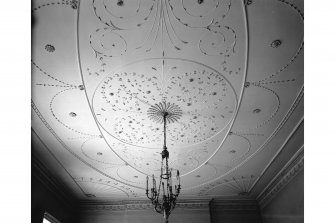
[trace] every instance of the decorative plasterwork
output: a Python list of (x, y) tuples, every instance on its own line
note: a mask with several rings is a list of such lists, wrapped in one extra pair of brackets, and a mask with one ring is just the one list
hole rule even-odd
[[(190, 147), (212, 138), (228, 126), (231, 120), (237, 103), (236, 94), (233, 88), (226, 78), (216, 71), (204, 65), (184, 59), (158, 58), (139, 62), (123, 67), (118, 71), (104, 79), (95, 91), (93, 101), (93, 108), (99, 124), (108, 134), (124, 144), (145, 149), (160, 149), (162, 137), (162, 124), (152, 120), (150, 110), (156, 107), (163, 107), (168, 104), (175, 107), (179, 112), (178, 118), (167, 126), (167, 136), (169, 149), (173, 151), (185, 147)], [(164, 80), (159, 76), (164, 73)]]
[[(281, 130), (287, 122), (297, 107), (301, 102), (303, 98), (304, 94), (304, 88), (302, 88), (288, 111), (273, 133), (269, 136), (267, 140), (259, 147), (255, 153), (245, 159), (239, 164), (233, 168), (228, 167), (230, 166), (225, 166), (221, 164), (222, 159), (216, 161), (215, 157), (209, 162), (206, 163), (206, 165), (210, 165), (220, 169), (223, 167), (226, 167), (223, 169), (228, 169), (223, 176), (220, 177), (211, 181), (204, 182), (202, 185), (195, 186), (201, 188), (198, 195), (202, 196), (206, 194), (206, 191), (210, 190), (215, 187), (223, 185), (230, 181), (234, 182), (233, 178), (229, 179), (225, 179), (225, 176), (238, 170), (238, 168), (242, 167), (244, 163), (250, 159), (258, 153), (256, 152), (261, 152)], [(246, 191), (242, 190), (239, 191), (240, 192), (250, 192), (254, 185), (259, 179), (260, 176), (255, 177), (254, 175), (250, 175), (250, 177), (253, 181), (252, 185), (250, 185)], [(240, 132), (241, 136), (246, 136), (250, 137), (252, 136), (257, 137), (264, 136), (261, 134), (245, 133), (241, 133)], [(249, 176), (241, 176), (238, 178), (244, 179), (244, 181), (249, 179)], [(239, 135), (232, 132), (231, 131), (230, 135)], [(298, 123), (300, 124), (303, 119), (300, 119)], [(232, 191), (236, 194), (240, 193), (235, 193), (239, 190)], [(228, 157), (226, 153), (224, 157)], [(185, 188), (188, 189), (193, 189), (191, 188)], [(248, 140), (249, 144), (251, 142)], [(236, 179), (236, 175), (234, 178)]]
[[(235, 195), (249, 196), (251, 186), (275, 151), (265, 150), (283, 126), (290, 125), (287, 121), (303, 97), (302, 55), (303, 51), (303, 13), (295, 4), (301, 7), (301, 3), (283, 0), (235, 1), (228, 0), (218, 1), (165, 0), (113, 1), (98, 0), (90, 1), (52, 1), (48, 3), (36, 0), (32, 13), (34, 18), (33, 29), (34, 40), (32, 61), (33, 77), (33, 98), (32, 103), (33, 115), (40, 120), (33, 122), (33, 127), (50, 149), (55, 149), (53, 157), (66, 157), (68, 163), (84, 165), (89, 170), (86, 175), (71, 166), (65, 166), (79, 185), (88, 190), (82, 194), (84, 199), (98, 199), (114, 193), (131, 198), (143, 195), (145, 176), (159, 173), (162, 127), (157, 115), (162, 109), (170, 109), (172, 115), (168, 127), (168, 143), (171, 167), (181, 171), (184, 195), (197, 196), (201, 194), (205, 196)], [(254, 169), (245, 168), (246, 164), (252, 163), (256, 154), (265, 160), (254, 164)], [(281, 19), (289, 19), (289, 24), (278, 24)], [(258, 57), (267, 62), (257, 66)], [(258, 18), (267, 26), (259, 28)], [(238, 189), (227, 190), (235, 185)], [(282, 29), (274, 29), (277, 24)], [(272, 10), (261, 10), (265, 7)], [(126, 194), (123, 187), (128, 188)]]
[(84, 193), (86, 197), (94, 197), (106, 199), (117, 196), (122, 197), (138, 197), (138, 194), (134, 192), (133, 188), (129, 186), (123, 184), (116, 181), (106, 180), (101, 179), (87, 178), (82, 177), (80, 178), (76, 178), (75, 180), (78, 185)]
[(225, 179), (219, 180), (214, 183), (209, 184), (205, 186), (205, 187), (201, 189), (198, 195), (201, 196), (208, 195), (210, 196), (214, 194), (219, 194), (222, 196), (236, 195), (241, 196), (248, 196), (252, 185), (256, 178), (256, 177), (252, 175), (250, 176), (243, 176), (233, 177), (230, 179)]
[(289, 184), (292, 179), (303, 170), (304, 166), (304, 147), (303, 147), (298, 150), (298, 151), (292, 158), (283, 168), (273, 179), (258, 196), (257, 199), (262, 209), (280, 192), (282, 188), (283, 188), (288, 184)]

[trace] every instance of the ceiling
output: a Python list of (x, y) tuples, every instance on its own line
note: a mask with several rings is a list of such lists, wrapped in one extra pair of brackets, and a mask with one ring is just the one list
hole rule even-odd
[[(182, 198), (255, 197), (266, 184), (271, 178), (258, 183), (269, 166), (286, 144), (288, 139), (303, 121), (303, 0), (271, 0), (133, 0), (49, 1), (33, 0), (32, 16), (32, 132), (33, 152), (51, 171), (54, 177), (65, 185), (78, 200), (104, 201), (109, 200), (145, 199), (145, 181), (146, 175), (159, 174), (163, 138), (162, 125), (156, 113), (165, 109), (171, 113), (167, 127), (167, 145), (170, 152), (169, 166), (181, 172)], [(300, 136), (290, 148), (293, 153), (302, 147), (304, 139)], [(289, 154), (284, 160), (289, 161)]]

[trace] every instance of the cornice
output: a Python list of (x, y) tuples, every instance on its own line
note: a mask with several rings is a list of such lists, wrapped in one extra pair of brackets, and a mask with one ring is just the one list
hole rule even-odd
[(291, 159), (279, 172), (273, 179), (258, 196), (257, 199), (259, 203), (261, 209), (265, 208), (266, 206), (281, 190), (283, 188), (303, 169), (304, 165), (304, 147), (302, 146), (295, 154)]
[[(138, 200), (129, 200), (131, 201), (109, 202), (90, 202), (84, 201), (79, 204), (81, 212), (82, 211), (125, 211), (125, 210), (129, 211), (134, 210), (134, 211), (143, 210), (152, 210), (153, 206), (151, 202), (144, 201)], [(176, 208), (181, 209), (205, 210), (209, 210), (209, 200), (192, 200), (188, 201), (181, 201), (177, 202), (176, 207)]]
[[(214, 199), (210, 200), (182, 200), (177, 202), (176, 209), (199, 210), (207, 210), (211, 209), (215, 211), (250, 211), (255, 212), (259, 211), (259, 207), (256, 200), (218, 200)], [(131, 201), (109, 202), (90, 202), (84, 201), (80, 203), (80, 210), (84, 212), (99, 211), (126, 211), (152, 210), (153, 206), (151, 202), (136, 200)]]
[(47, 212), (44, 213), (44, 218), (46, 218), (49, 222), (54, 223), (60, 223), (57, 219)]

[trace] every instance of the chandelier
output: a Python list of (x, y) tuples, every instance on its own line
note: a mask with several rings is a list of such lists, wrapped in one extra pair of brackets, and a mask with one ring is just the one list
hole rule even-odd
[(155, 207), (156, 212), (163, 214), (166, 223), (168, 222), (168, 218), (171, 213), (175, 207), (177, 198), (179, 194), (181, 189), (180, 182), (179, 170), (177, 170), (176, 178), (179, 184), (174, 186), (174, 194), (173, 191), (172, 173), (172, 169), (173, 168), (169, 169), (168, 161), (169, 157), (169, 153), (166, 146), (166, 119), (170, 114), (166, 111), (162, 111), (159, 115), (163, 116), (164, 134), (164, 142), (163, 149), (161, 153), (162, 158), (161, 167), (160, 180), (158, 185), (156, 185), (156, 181), (154, 175), (152, 175), (152, 187), (150, 190), (150, 196), (149, 193), (149, 178), (147, 175), (146, 190), (146, 194), (147, 196)]

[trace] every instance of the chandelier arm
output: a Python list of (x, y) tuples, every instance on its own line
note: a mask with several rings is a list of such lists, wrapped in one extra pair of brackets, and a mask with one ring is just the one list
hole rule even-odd
[(155, 207), (155, 211), (161, 214), (162, 214), (163, 208), (162, 210), (161, 204), (157, 203), (156, 203)]
[(154, 199), (155, 195), (154, 187), (152, 188), (151, 189), (151, 198)]
[(148, 193), (146, 194), (148, 198), (148, 199), (152, 200), (152, 198), (151, 196), (150, 198)]
[(155, 196), (155, 195), (152, 191), (151, 196), (150, 198), (148, 194), (147, 195), (148, 199), (150, 199), (152, 203), (153, 204), (154, 204)]

